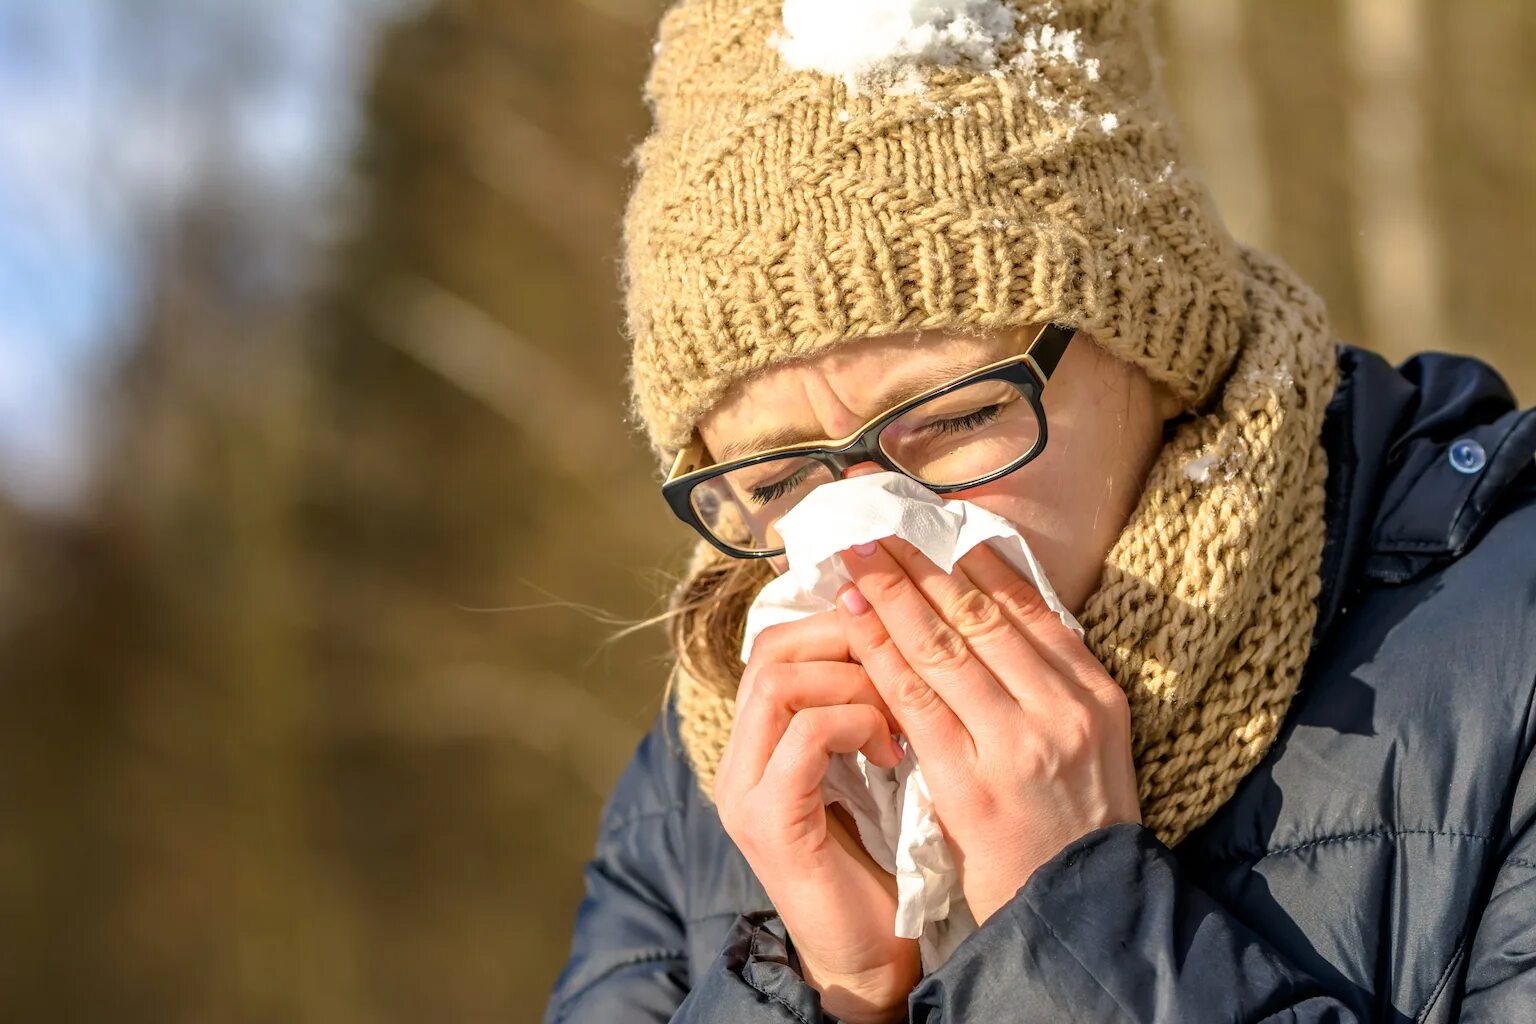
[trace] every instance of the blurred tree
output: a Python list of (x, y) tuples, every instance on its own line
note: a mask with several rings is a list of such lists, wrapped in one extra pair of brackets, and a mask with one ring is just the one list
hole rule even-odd
[(7, 806), (24, 809), (24, 834), (0, 844), (0, 904), (32, 940), (0, 962), (0, 1005), (73, 1018), (315, 1020), (519, 1019), (547, 985), (581, 885), (577, 865), (595, 838), (596, 810), (660, 699), (660, 637), (623, 642), (601, 659), (614, 619), (654, 613), (667, 581), (657, 574), (688, 542), (667, 526), (642, 443), (625, 428), (615, 263), (624, 162), (645, 114), (632, 90), (649, 47), (635, 20), (572, 4), (538, 19), (467, 3), (433, 6), (385, 36), (357, 162), (356, 219), (331, 276), (297, 292), (252, 275), (271, 231), (298, 234), (287, 212), (215, 160), (148, 253), (153, 295), (119, 370), (89, 513), (70, 526), (5, 517), (7, 546), (50, 568), (14, 617), (10, 723)]

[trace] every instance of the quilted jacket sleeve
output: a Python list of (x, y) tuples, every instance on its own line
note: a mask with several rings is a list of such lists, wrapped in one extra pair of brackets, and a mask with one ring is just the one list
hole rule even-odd
[(1013, 898), (956, 948), (949, 960), (921, 981), (908, 1000), (912, 1024), (955, 1024), (972, 1021), (1009, 1022), (1110, 1021), (1134, 1024), (1174, 1021), (1228, 1021), (1249, 1024), (1355, 1024), (1366, 1019), (1327, 992), (1185, 876), (1172, 851), (1142, 824), (1119, 822), (1076, 839), (1035, 872)]
[(638, 747), (602, 811), (595, 853), (584, 865), (585, 894), (577, 910), (570, 956), (556, 981), (542, 1018), (543, 1024), (646, 1024), (670, 1021), (676, 1024), (837, 1024), (820, 1012), (819, 994), (805, 983), (781, 922), (773, 911), (759, 911), (737, 917), (708, 970), (699, 978), (689, 977), (683, 874), (686, 797), (696, 782), (673, 741), (662, 733), (676, 722), (665, 705)]
[(602, 810), (594, 854), (584, 865), (585, 894), (577, 910), (570, 955), (554, 986), (543, 1016), (543, 1024), (583, 1024), (669, 1021), (688, 991), (685, 927), (679, 909), (681, 866), (679, 854), (681, 806), (666, 792), (662, 782), (663, 759), (669, 756), (661, 730), (665, 719), (660, 711), (650, 731), (643, 737)]

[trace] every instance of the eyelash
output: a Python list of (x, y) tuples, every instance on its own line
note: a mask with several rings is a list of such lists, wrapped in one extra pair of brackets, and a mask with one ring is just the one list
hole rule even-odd
[[(961, 417), (939, 420), (927, 425), (922, 429), (937, 428), (936, 433), (952, 433), (975, 428), (993, 420), (999, 415), (1002, 405), (998, 403), (974, 411)], [(748, 493), (752, 502), (759, 505), (765, 505), (783, 496), (811, 467), (807, 465), (799, 472), (765, 487), (754, 488)]]

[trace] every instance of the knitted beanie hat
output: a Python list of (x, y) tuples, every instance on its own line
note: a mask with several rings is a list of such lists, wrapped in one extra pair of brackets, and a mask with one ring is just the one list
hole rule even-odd
[[(1206, 188), (1183, 162), (1161, 89), (1146, 0), (679, 0), (664, 14), (645, 91), (655, 127), (634, 153), (638, 174), (623, 224), (626, 321), (632, 341), (631, 410), (665, 469), (698, 420), (733, 385), (767, 367), (857, 338), (927, 328), (994, 330), (1050, 320), (1081, 328), (1113, 354), (1140, 367), (1197, 412), (1165, 446), (1080, 618), (1088, 646), (1129, 695), (1144, 821), (1171, 845), (1209, 817), (1273, 741), (1308, 654), (1323, 536), (1321, 417), (1336, 376), (1323, 302), (1279, 260), (1235, 242), (1224, 228)], [(706, 797), (734, 715), (734, 680), (673, 674), (689, 757)], [(721, 556), (700, 540), (688, 580), (721, 573)]]
[[(1203, 186), (1179, 159), (1174, 125), (1164, 108), (1145, 5), (1133, 0), (1059, 0), (1027, 5), (990, 0), (788, 0), (683, 0), (664, 13), (645, 91), (655, 128), (633, 154), (639, 173), (624, 220), (627, 327), (633, 340), (632, 408), (664, 464), (687, 441), (693, 422), (738, 380), (783, 359), (807, 355), (851, 338), (933, 327), (999, 328), (1051, 320), (1083, 328), (1114, 354), (1139, 365), (1193, 407), (1205, 399), (1234, 358), (1244, 304), (1238, 253)], [(830, 46), (826, 35), (880, 34), (899, 56), (860, 63)], [(907, 25), (916, 44), (949, 35), (951, 65), (900, 56)], [(954, 20), (920, 25), (907, 9), (954, 10)], [(861, 8), (909, 25), (854, 22)], [(800, 66), (819, 57), (824, 65), (857, 69), (838, 75)], [(784, 22), (799, 9), (799, 36)]]

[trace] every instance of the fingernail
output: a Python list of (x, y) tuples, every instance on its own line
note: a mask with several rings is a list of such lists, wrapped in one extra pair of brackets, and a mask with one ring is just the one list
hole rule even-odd
[(874, 553), (877, 547), (877, 542), (871, 541), (853, 545), (853, 549), (858, 555), (866, 557)]
[(904, 758), (905, 751), (900, 744), (896, 736), (893, 733), (890, 737), (892, 748), (898, 761)]
[(869, 603), (856, 586), (850, 586), (839, 595), (839, 599), (843, 605), (851, 614), (860, 615), (868, 611), (870, 607)]

